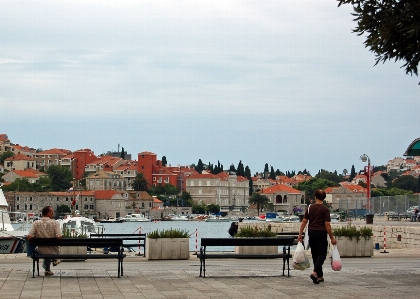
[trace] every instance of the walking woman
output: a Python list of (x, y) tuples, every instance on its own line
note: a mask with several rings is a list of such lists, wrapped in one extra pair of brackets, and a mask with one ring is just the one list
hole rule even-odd
[(309, 222), (307, 233), (309, 237), (309, 245), (311, 249), (311, 253), (314, 267), (313, 271), (310, 276), (314, 284), (318, 284), (324, 281), (322, 268), (327, 255), (328, 245), (327, 235), (329, 235), (332, 244), (336, 245), (337, 243), (332, 233), (330, 222), (331, 222), (329, 209), (322, 203), (326, 197), (325, 191), (319, 189), (315, 191), (315, 204), (309, 205), (305, 212), (304, 218), (299, 231), (298, 241), (302, 242), (302, 233), (308, 222)]

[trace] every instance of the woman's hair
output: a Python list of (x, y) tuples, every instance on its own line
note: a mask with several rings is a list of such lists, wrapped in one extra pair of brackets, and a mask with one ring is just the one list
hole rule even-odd
[(326, 194), (324, 190), (320, 189), (317, 189), (314, 194), (316, 199), (322, 200), (322, 201), (326, 198)]

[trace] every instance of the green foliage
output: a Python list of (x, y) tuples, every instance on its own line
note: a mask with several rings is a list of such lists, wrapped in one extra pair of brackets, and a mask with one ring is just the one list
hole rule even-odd
[(13, 154), (15, 153), (8, 151), (4, 152), (0, 155), (0, 165), (4, 165), (4, 160), (15, 155)]
[(156, 230), (155, 230), (147, 234), (147, 238), (153, 239), (164, 238), (189, 238), (189, 234), (187, 230), (175, 229), (174, 229), (170, 228), (172, 229)]
[(73, 178), (71, 171), (67, 168), (59, 165), (52, 165), (48, 167), (47, 174), (49, 175), (51, 182), (51, 190), (54, 191), (61, 191), (68, 190), (72, 185), (71, 180), (72, 182)]
[(212, 214), (216, 214), (219, 213), (220, 209), (220, 206), (216, 204), (211, 204), (207, 206), (207, 211)]
[(381, 196), (391, 196), (400, 195), (413, 194), (413, 192), (412, 191), (395, 188), (374, 188), (376, 189), (372, 189), (372, 194), (371, 192), (372, 197)]
[(132, 186), (135, 191), (148, 191), (148, 183), (143, 173), (138, 173), (133, 181)]
[(58, 216), (62, 216), (66, 214), (70, 214), (71, 212), (71, 211), (70, 207), (64, 204), (62, 205), (57, 206), (56, 215)]
[(410, 175), (402, 175), (393, 181), (391, 186), (387, 186), (390, 187), (412, 191), (412, 192), (416, 192), (417, 188), (417, 179), (414, 177)]
[(78, 232), (67, 228), (63, 230), (62, 235), (63, 238), (86, 238), (88, 237), (87, 234)]
[(377, 56), (375, 65), (382, 61), (384, 63), (388, 60), (401, 60), (406, 62), (403, 66), (407, 74), (418, 74), (417, 68), (420, 62), (420, 49), (418, 46), (420, 42), (420, 1), (384, 0), (380, 1), (374, 0), (339, 0), (339, 7), (343, 4), (352, 4), (354, 11), (352, 14), (355, 18), (357, 25), (353, 32), (366, 38), (364, 45)]
[(335, 182), (336, 183), (340, 183), (342, 180), (342, 178), (335, 173), (333, 173), (323, 169), (321, 169), (317, 175), (315, 177), (317, 178), (324, 179)]
[(197, 165), (194, 167), (197, 172), (201, 174), (204, 169), (205, 169), (204, 166), (204, 165), (201, 159), (199, 159)]
[(276, 232), (271, 231), (271, 226), (269, 225), (268, 227), (260, 228), (262, 227), (254, 226), (247, 226), (239, 228), (238, 233), (234, 236), (237, 237), (274, 237), (277, 235)]
[(337, 228), (333, 228), (333, 233), (334, 237), (346, 237), (350, 239), (351, 241), (354, 237), (358, 242), (362, 236), (366, 241), (370, 239), (372, 235), (372, 228), (368, 227), (362, 227), (358, 230), (355, 226), (347, 225), (349, 226), (344, 226)]
[(296, 187), (296, 189), (301, 191), (305, 191), (306, 197), (308, 199), (313, 199), (314, 197), (314, 193), (317, 189), (321, 189), (324, 190), (328, 187), (332, 187), (339, 186), (338, 184), (332, 181), (325, 179), (314, 177), (310, 179), (299, 183)]
[(259, 193), (255, 192), (254, 192), (252, 196), (249, 198), (248, 203), (252, 205), (257, 205), (257, 211), (259, 214), (260, 208), (266, 207), (270, 202), (268, 197)]
[(205, 214), (206, 212), (206, 208), (207, 208), (205, 204), (204, 203), (198, 204), (194, 200), (192, 207), (192, 213), (195, 214)]

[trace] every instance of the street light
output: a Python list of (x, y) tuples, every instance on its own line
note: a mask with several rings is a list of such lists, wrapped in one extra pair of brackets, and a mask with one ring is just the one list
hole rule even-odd
[(360, 156), (360, 160), (361, 158), (362, 162), (366, 162), (367, 160), (368, 165), (364, 167), (364, 173), (367, 178), (367, 203), (369, 214), (370, 212), (370, 208), (371, 190), (371, 172), (370, 159), (368, 155), (364, 154)]

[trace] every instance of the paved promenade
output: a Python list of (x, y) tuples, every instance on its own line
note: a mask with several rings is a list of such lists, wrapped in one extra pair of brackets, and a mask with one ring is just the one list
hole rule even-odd
[(240, 259), (208, 260), (206, 278), (199, 277), (199, 261), (193, 254), (190, 260), (176, 261), (149, 261), (133, 254), (124, 260), (124, 277), (117, 279), (117, 262), (108, 260), (96, 260), (64, 262), (53, 268), (54, 276), (32, 278), (32, 261), (25, 254), (11, 255), (0, 255), (0, 290), (2, 299), (27, 298), (154, 298), (158, 299), (195, 298), (199, 299), (208, 298), (256, 298), (261, 299), (272, 298), (414, 298), (418, 296), (418, 286), (420, 279), (420, 252), (416, 249), (389, 249), (387, 254), (375, 250), (373, 258), (343, 258), (343, 269), (339, 272), (332, 271), (327, 262), (325, 269), (325, 282), (318, 285), (313, 284), (309, 277), (310, 270), (301, 271), (291, 270), (291, 277), (281, 277), (281, 260), (248, 260)]

